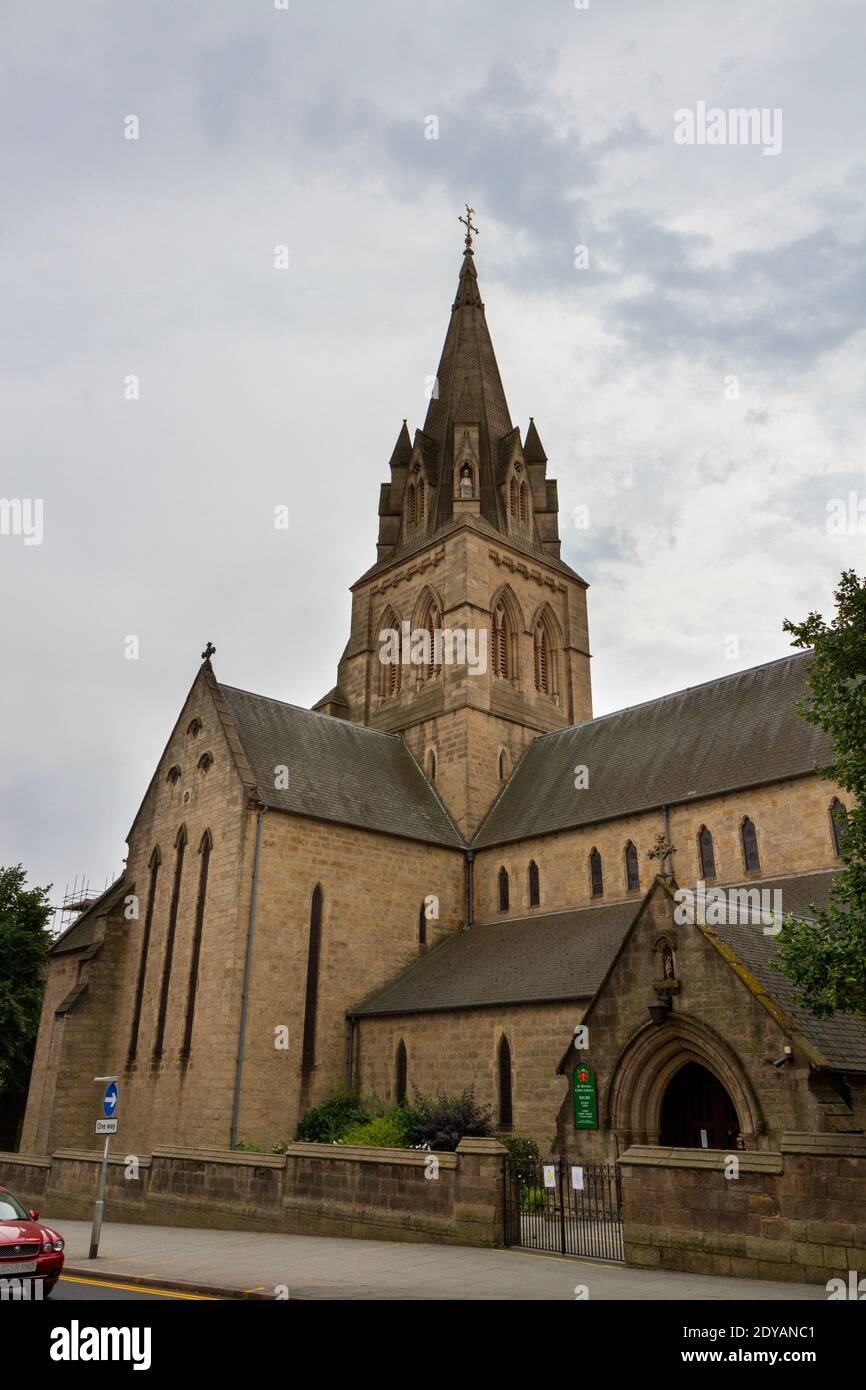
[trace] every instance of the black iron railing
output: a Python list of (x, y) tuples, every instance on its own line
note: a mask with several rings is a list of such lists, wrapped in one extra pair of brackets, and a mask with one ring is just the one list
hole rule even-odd
[(505, 1244), (557, 1253), (609, 1260), (623, 1260), (620, 1173), (613, 1163), (577, 1163), (568, 1159), (530, 1160), (505, 1159)]

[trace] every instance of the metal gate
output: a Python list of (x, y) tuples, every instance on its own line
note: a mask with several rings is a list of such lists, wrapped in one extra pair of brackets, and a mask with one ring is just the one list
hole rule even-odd
[(616, 1164), (596, 1163), (579, 1164), (564, 1159), (540, 1160), (507, 1158), (505, 1162), (505, 1243), (509, 1245), (564, 1254), (609, 1260), (623, 1260), (620, 1174)]

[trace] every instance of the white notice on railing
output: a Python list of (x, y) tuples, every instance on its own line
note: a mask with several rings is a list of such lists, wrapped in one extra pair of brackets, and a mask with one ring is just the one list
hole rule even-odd
[(584, 1186), (584, 1171), (582, 1166), (572, 1165), (571, 1170), (571, 1176), (572, 1188), (576, 1190), (583, 1190)]
[(545, 1188), (555, 1188), (556, 1184), (555, 1165), (543, 1165), (544, 1184)]

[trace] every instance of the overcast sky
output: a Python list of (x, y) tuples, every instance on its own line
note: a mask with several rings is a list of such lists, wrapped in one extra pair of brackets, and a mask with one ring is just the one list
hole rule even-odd
[[(294, 0), (285, 11), (269, 0), (4, 1), (0, 15), (0, 322), (0, 496), (44, 501), (43, 543), (0, 534), (2, 701), (0, 863), (23, 861), (33, 880), (62, 888), (84, 873), (98, 888), (123, 865), (124, 838), (210, 638), (220, 680), (308, 706), (330, 688), (349, 627), (349, 586), (375, 559), (378, 490), (402, 419), (423, 424), (425, 377), (435, 372), (460, 267), (463, 202), (476, 207), (478, 274), (512, 416), (523, 432), (533, 414), (559, 486), (563, 556), (588, 582), (595, 711), (604, 712), (786, 654), (782, 620), (829, 608), (840, 569), (863, 564), (866, 535), (827, 533), (828, 501), (866, 495), (864, 476), (866, 13), (861, 1), (593, 0), (585, 11), (569, 0)], [(677, 144), (675, 111), (780, 110), (782, 146)], [(290, 506), (290, 530), (274, 530), (274, 506)], [(276, 245), (289, 247), (289, 270), (274, 268)], [(139, 638), (139, 660), (124, 657), (127, 636)], [(140, 379), (140, 399), (124, 398), (129, 376)], [(575, 268), (575, 247), (588, 247), (589, 267)]]

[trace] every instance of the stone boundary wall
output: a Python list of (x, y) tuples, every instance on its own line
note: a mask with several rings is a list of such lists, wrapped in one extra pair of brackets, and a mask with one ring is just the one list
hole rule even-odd
[(866, 1136), (838, 1134), (785, 1134), (778, 1152), (738, 1152), (739, 1178), (725, 1178), (725, 1165), (731, 1156), (721, 1151), (632, 1146), (618, 1159), (622, 1175), (625, 1261), (634, 1266), (710, 1274), (825, 1284), (832, 1277), (847, 1278), (850, 1269), (866, 1275)]
[[(106, 1221), (490, 1246), (503, 1244), (503, 1146), (494, 1139), (463, 1138), (455, 1154), (296, 1143), (280, 1156), (208, 1149), (156, 1148), (150, 1156), (126, 1158), (120, 1147), (109, 1159), (106, 1194)], [(90, 1219), (94, 1209), (102, 1154), (94, 1151), (62, 1150), (47, 1158), (0, 1152), (0, 1181), (25, 1203), (52, 1218)], [(426, 1176), (434, 1157), (438, 1165), (437, 1177)]]

